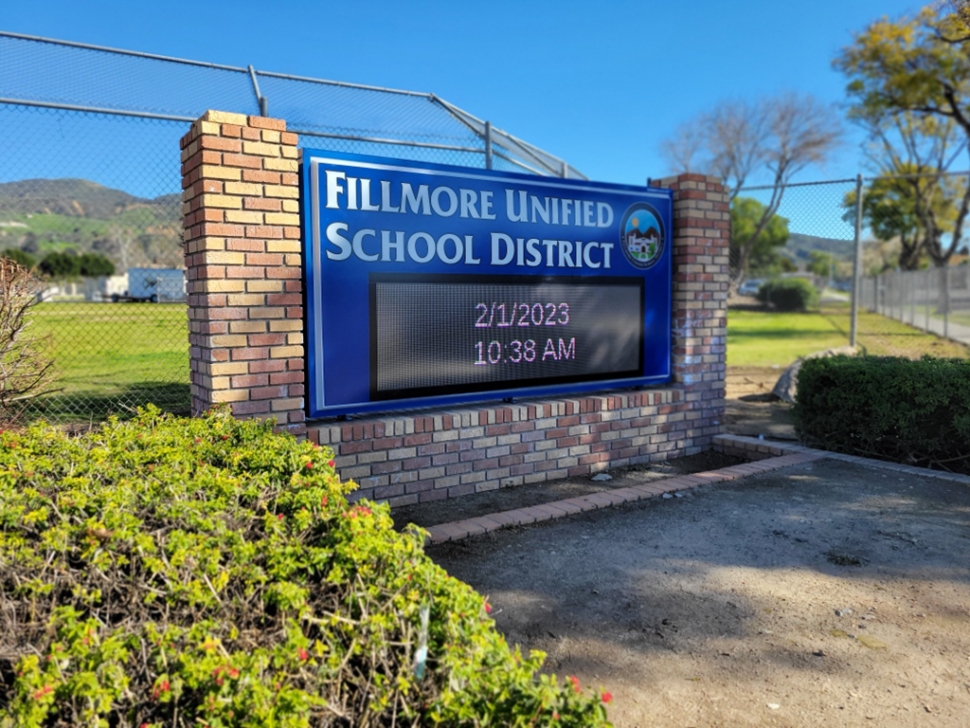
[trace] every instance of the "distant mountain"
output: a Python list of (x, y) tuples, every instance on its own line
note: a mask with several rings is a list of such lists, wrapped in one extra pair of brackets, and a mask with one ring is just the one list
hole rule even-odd
[(852, 240), (841, 240), (795, 233), (790, 235), (784, 249), (797, 260), (802, 261), (809, 259), (811, 251), (819, 251), (831, 254), (838, 259), (848, 260), (852, 259), (854, 244)]
[(159, 208), (177, 207), (178, 194), (164, 195), (154, 199), (139, 198), (121, 190), (113, 189), (88, 180), (80, 179), (29, 179), (0, 184), (0, 217), (4, 213), (37, 214), (52, 214), (82, 218), (107, 220), (133, 209), (146, 207)]
[(180, 193), (162, 195), (153, 199), (143, 198), (84, 179), (27, 179), (0, 184), (0, 250), (18, 248), (39, 258), (53, 251), (97, 252), (111, 258), (118, 270), (147, 265), (178, 267), (184, 263)]

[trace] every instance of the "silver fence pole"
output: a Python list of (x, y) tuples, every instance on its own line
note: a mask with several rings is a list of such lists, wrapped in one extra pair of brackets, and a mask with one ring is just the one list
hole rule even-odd
[(850, 323), (850, 346), (857, 346), (859, 300), (861, 289), (862, 257), (861, 240), (863, 197), (862, 175), (857, 173), (855, 194), (856, 209), (854, 233), (854, 245), (853, 278)]
[(260, 116), (264, 117), (268, 117), (268, 100), (261, 93), (255, 71), (252, 65), (248, 65), (248, 70), (254, 90), (254, 92), (259, 110)]
[(910, 283), (909, 293), (910, 301), (910, 314), (909, 321), (910, 325), (915, 325), (916, 305), (916, 285), (917, 283), (916, 276), (914, 271), (910, 271), (908, 275)]
[(493, 166), (492, 131), (491, 122), (486, 120), (485, 123), (485, 163), (486, 169), (491, 170)]
[(893, 311), (893, 318), (899, 321), (903, 321), (903, 279), (901, 271), (895, 271), (893, 277), (894, 286)]
[(923, 299), (925, 318), (924, 332), (930, 332), (930, 316), (931, 298), (929, 294), (930, 290), (930, 283), (929, 278), (930, 270), (928, 269), (923, 272), (924, 294)]
[(942, 293), (944, 309), (944, 325), (943, 334), (944, 338), (949, 338), (949, 319), (950, 299), (949, 282), (950, 284), (949, 268), (948, 266), (941, 269), (943, 276), (943, 289)]

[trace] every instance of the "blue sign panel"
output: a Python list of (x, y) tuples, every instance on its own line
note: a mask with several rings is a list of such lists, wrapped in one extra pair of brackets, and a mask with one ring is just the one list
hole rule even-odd
[(308, 337), (308, 416), (316, 417), (663, 383), (670, 378), (671, 260), (671, 191), (552, 178), (304, 149), (303, 154), (303, 198)]

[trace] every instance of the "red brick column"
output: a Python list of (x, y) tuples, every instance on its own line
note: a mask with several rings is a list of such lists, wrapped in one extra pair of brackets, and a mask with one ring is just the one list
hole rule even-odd
[(185, 262), (187, 270), (192, 408), (195, 415), (218, 403), (228, 403), (238, 417), (275, 417), (281, 429), (304, 435), (304, 344), (297, 135), (287, 132), (283, 120), (208, 110), (181, 140)]
[[(660, 181), (659, 185), (673, 190), (673, 259), (672, 368), (675, 382), (684, 385), (687, 418), (692, 421), (687, 434), (714, 426), (718, 431), (723, 420), (726, 370), (726, 341), (730, 222), (729, 198), (723, 184), (715, 178), (696, 174), (686, 174)], [(697, 445), (709, 448), (710, 435)]]

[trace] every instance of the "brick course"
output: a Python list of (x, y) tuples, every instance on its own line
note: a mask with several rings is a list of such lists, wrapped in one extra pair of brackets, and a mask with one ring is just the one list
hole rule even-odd
[(228, 403), (238, 417), (275, 417), (281, 428), (301, 436), (306, 432), (304, 412), (304, 369), (301, 247), (299, 243), (297, 136), (285, 131), (285, 121), (223, 112), (208, 111), (181, 140), (184, 231), (187, 277), (192, 411), (197, 414), (218, 403)]

